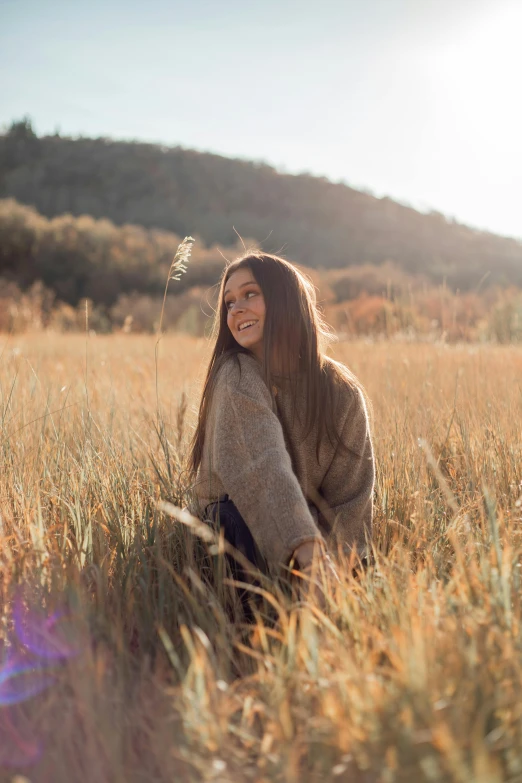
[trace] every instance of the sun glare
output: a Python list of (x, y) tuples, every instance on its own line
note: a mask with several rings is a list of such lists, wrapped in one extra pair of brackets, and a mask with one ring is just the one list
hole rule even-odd
[(439, 64), (441, 71), (453, 86), (452, 92), (459, 102), (462, 115), (468, 112), (471, 118), (481, 115), (482, 127), (476, 127), (477, 134), (487, 134), (495, 128), (497, 136), (499, 125), (504, 126), (504, 132), (515, 133), (514, 124), (518, 125), (517, 136), (520, 131), (520, 123), (522, 119), (522, 109), (518, 98), (522, 68), (522, 48), (520, 43), (522, 27), (522, 6), (512, 5), (484, 16), (464, 36), (460, 35), (458, 40), (453, 39), (444, 51), (439, 51)]
[[(522, 107), (518, 98), (520, 75), (522, 71), (522, 47), (520, 43), (522, 27), (522, 4), (500, 4), (475, 18), (468, 25), (448, 32), (443, 41), (439, 40), (431, 46), (417, 49), (419, 71), (423, 73), (432, 108), (431, 120), (436, 126), (435, 154), (442, 163), (440, 193), (435, 190), (425, 195), (425, 201), (435, 203), (445, 201), (447, 210), (478, 227), (495, 226), (498, 232), (516, 234), (509, 227), (519, 222), (517, 205), (522, 184), (522, 172), (517, 152), (522, 131)], [(433, 138), (430, 127), (425, 133), (431, 144)], [(445, 188), (450, 180), (452, 184), (449, 194)]]

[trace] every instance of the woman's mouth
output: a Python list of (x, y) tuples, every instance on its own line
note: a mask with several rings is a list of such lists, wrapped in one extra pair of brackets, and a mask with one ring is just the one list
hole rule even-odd
[(251, 327), (257, 323), (257, 321), (255, 320), (251, 320), (249, 321), (245, 321), (238, 325), (238, 332), (241, 332)]

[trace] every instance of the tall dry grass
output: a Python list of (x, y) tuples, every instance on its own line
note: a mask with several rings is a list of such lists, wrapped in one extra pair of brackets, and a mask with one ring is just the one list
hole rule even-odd
[(357, 581), (345, 562), (342, 581), (324, 614), (296, 599), (287, 583), (278, 583), (259, 605), (257, 624), (245, 626), (232, 592), (221, 577), (227, 576), (222, 555), (156, 508), (160, 498), (182, 506), (187, 495), (183, 459), (208, 348), (203, 340), (166, 336), (159, 345), (157, 390), (153, 336), (83, 337), (40, 334), (0, 338), (1, 461), (0, 480), (2, 632), (5, 658), (12, 643), (12, 598), (22, 585), (28, 601), (50, 614), (57, 606), (68, 609), (72, 641), (80, 651), (53, 666), (54, 685), (16, 705), (0, 707), (0, 759), (3, 781), (22, 773), (32, 781), (368, 781), (449, 781), (485, 783), (522, 780), (522, 649), (520, 596), (522, 496), (522, 350), (514, 347), (344, 343), (333, 352), (359, 375), (373, 401), (377, 475), (375, 503), (376, 565)]

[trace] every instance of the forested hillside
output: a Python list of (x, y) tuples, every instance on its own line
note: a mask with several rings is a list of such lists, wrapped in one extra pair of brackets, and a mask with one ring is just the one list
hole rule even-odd
[[(137, 332), (156, 331), (163, 311), (163, 327), (200, 335), (208, 331), (217, 293), (216, 285), (227, 258), (232, 259), (242, 252), (241, 246), (222, 248), (216, 245), (206, 248), (197, 240), (187, 272), (173, 283), (163, 309), (163, 291), (180, 237), (170, 232), (127, 224), (117, 226), (108, 220), (67, 214), (48, 219), (34, 209), (10, 199), (0, 200), (0, 333), (31, 330), (74, 331), (87, 328), (99, 332), (118, 330)], [(364, 334), (391, 336), (401, 334), (409, 338), (422, 335), (430, 339), (465, 340), (490, 339), (505, 342), (522, 339), (522, 293), (517, 287), (483, 286), (479, 292), (452, 292), (448, 285), (431, 285), (426, 275), (408, 273), (390, 261), (379, 265), (366, 265), (326, 270), (301, 267), (312, 279), (317, 289), (319, 301), (328, 321), (340, 335), (354, 336)]]
[[(0, 200), (0, 276), (12, 281), (24, 289), (39, 280), (60, 299), (74, 305), (82, 298), (88, 298), (101, 305), (111, 305), (121, 293), (139, 292), (144, 295), (159, 295), (163, 292), (171, 263), (181, 238), (173, 233), (131, 225), (115, 226), (111, 221), (104, 219), (97, 220), (87, 215), (76, 217), (67, 214), (46, 219), (33, 208), (22, 205), (11, 199)], [(216, 283), (224, 266), (224, 253), (231, 257), (239, 254), (238, 248), (222, 249), (216, 246), (206, 248), (198, 241), (193, 251), (193, 260), (187, 273), (177, 283), (175, 292), (180, 293), (190, 287), (200, 285), (210, 286)]]
[(243, 236), (257, 240), (267, 252), (284, 250), (286, 256), (310, 267), (331, 269), (390, 261), (406, 272), (423, 274), (436, 284), (445, 280), (452, 289), (471, 290), (487, 275), (487, 283), (522, 285), (522, 243), (458, 225), (437, 213), (425, 215), (386, 198), (381, 199), (320, 177), (281, 174), (267, 165), (229, 159), (216, 155), (143, 143), (53, 136), (37, 138), (28, 121), (16, 122), (0, 139), (0, 197), (12, 197), (24, 204), (32, 205), (48, 219), (66, 213), (109, 219), (117, 225), (132, 223), (151, 229), (162, 229), (178, 235), (197, 234), (207, 244), (233, 245), (238, 240), (233, 227)]

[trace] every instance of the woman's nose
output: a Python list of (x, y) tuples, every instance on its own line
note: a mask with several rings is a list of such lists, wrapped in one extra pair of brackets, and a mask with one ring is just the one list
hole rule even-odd
[(244, 310), (245, 309), (244, 304), (244, 300), (237, 300), (232, 306), (232, 310), (235, 312), (240, 312)]

